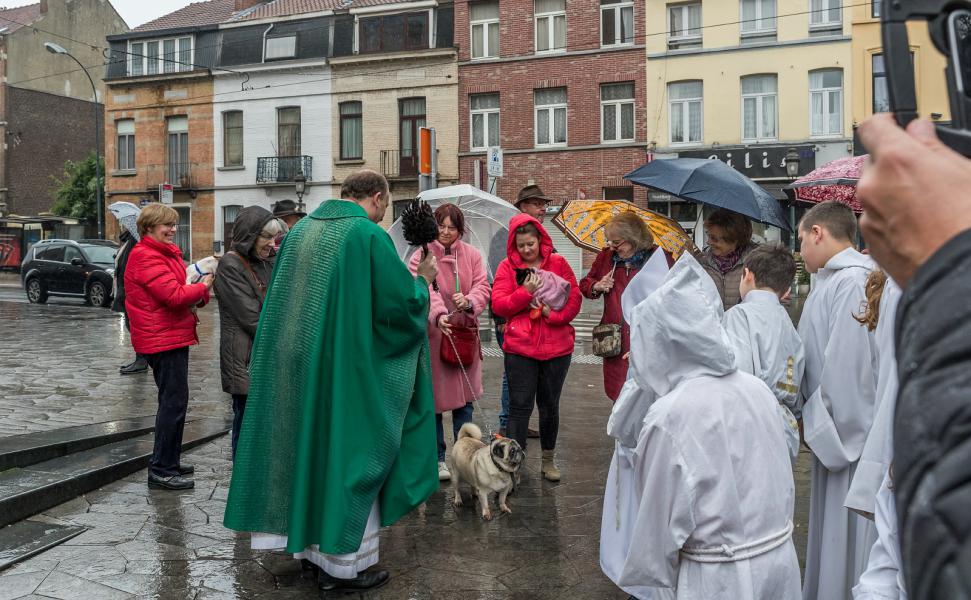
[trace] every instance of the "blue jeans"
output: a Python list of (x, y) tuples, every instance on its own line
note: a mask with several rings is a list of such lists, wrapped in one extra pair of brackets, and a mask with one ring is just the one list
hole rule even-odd
[[(452, 417), (453, 441), (456, 439), (460, 428), (466, 423), (471, 422), (474, 409), (474, 405), (468, 402), (465, 406), (451, 411)], [(446, 453), (446, 445), (444, 437), (443, 417), (442, 414), (436, 414), (436, 422), (438, 453), (438, 458), (439, 462), (444, 462)]]
[[(508, 381), (505, 369), (502, 376), (501, 401), (499, 417), (499, 428), (505, 430), (508, 424), (509, 406), (509, 390)], [(501, 350), (504, 340), (504, 334), (500, 330), (498, 324), (496, 324), (495, 331), (496, 338)]]

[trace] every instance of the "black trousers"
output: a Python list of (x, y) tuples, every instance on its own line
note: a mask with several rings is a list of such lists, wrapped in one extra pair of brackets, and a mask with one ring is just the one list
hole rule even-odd
[(189, 395), (188, 386), (188, 367), (189, 347), (175, 349), (157, 353), (144, 355), (150, 366), (158, 389), (158, 409), (156, 418), (154, 447), (150, 465), (150, 472), (161, 477), (166, 477), (179, 474), (180, 456)]
[(542, 450), (551, 450), (555, 449), (559, 423), (559, 401), (563, 385), (570, 366), (572, 354), (543, 361), (508, 353), (505, 356), (505, 368), (509, 389), (509, 415), (507, 429), (508, 436), (516, 440), (525, 451), (526, 447), (528, 422), (535, 403), (538, 408), (540, 440)]

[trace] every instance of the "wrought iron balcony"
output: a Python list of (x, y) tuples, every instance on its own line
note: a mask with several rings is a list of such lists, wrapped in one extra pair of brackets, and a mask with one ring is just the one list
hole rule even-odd
[(312, 156), (302, 156), (266, 157), (259, 157), (257, 166), (256, 183), (284, 183), (293, 182), (294, 178), (298, 173), (302, 173), (308, 181), (312, 179)]
[(189, 189), (192, 187), (191, 169), (191, 163), (173, 163), (171, 162), (166, 164), (166, 181), (171, 184), (174, 188)]
[(418, 172), (417, 152), (412, 153), (410, 156), (402, 156), (402, 151), (397, 150), (383, 150), (380, 152), (381, 166), (381, 172), (385, 177), (390, 179), (394, 178), (413, 177), (417, 176)]

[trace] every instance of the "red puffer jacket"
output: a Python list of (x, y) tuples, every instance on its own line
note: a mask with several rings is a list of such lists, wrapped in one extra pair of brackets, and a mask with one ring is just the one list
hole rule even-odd
[(130, 325), (132, 345), (138, 354), (152, 354), (197, 344), (196, 324), (198, 320), (190, 307), (207, 303), (209, 299), (209, 291), (203, 283), (185, 285), (186, 268), (182, 260), (181, 250), (174, 244), (161, 243), (148, 237), (142, 237), (141, 241), (133, 248), (129, 256), (124, 277), (126, 295), (125, 302)]
[[(502, 261), (497, 269), (493, 285), (492, 307), (495, 314), (508, 320), (505, 332), (503, 350), (508, 353), (515, 354), (539, 360), (547, 360), (574, 353), (575, 331), (570, 323), (579, 313), (582, 300), (573, 270), (562, 256), (554, 253), (551, 239), (541, 224), (534, 218), (525, 214), (519, 214), (510, 221), (507, 245), (507, 258)], [(515, 230), (527, 223), (533, 223), (541, 233), (540, 253), (542, 257), (541, 269), (554, 273), (569, 282), (571, 287), (568, 301), (561, 311), (551, 311), (549, 317), (530, 318), (530, 305), (534, 296), (517, 283), (515, 269), (525, 267), (515, 244)]]

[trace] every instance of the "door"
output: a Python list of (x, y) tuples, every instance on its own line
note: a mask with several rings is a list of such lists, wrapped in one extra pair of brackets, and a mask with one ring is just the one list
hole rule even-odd
[(44, 285), (48, 291), (59, 292), (64, 287), (62, 281), (64, 276), (63, 271), (64, 245), (59, 244), (45, 247), (39, 250), (36, 256), (38, 261), (38, 265)]
[(400, 127), (399, 144), (399, 176), (413, 176), (418, 174), (418, 151), (419, 129), (426, 125), (425, 104), (425, 97), (399, 100)]
[[(83, 294), (87, 276), (86, 278), (85, 260), (78, 248), (74, 246), (65, 246), (62, 276), (63, 293)], [(82, 264), (78, 265), (71, 264), (75, 259), (79, 260)]]

